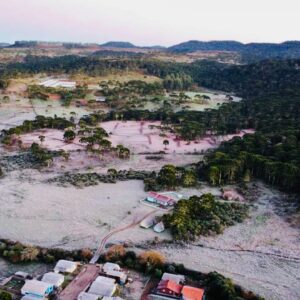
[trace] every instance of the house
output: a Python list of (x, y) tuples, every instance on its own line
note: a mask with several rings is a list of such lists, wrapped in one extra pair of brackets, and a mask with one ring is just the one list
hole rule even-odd
[(182, 292), (182, 299), (185, 300), (203, 300), (204, 294), (204, 290), (200, 288), (197, 288), (189, 286), (184, 286), (182, 289), (181, 294)]
[(121, 269), (119, 265), (114, 263), (108, 262), (107, 262), (103, 265), (103, 269), (102, 267), (104, 273), (107, 273), (109, 271), (121, 271)]
[(101, 276), (99, 276), (92, 284), (88, 291), (89, 294), (93, 294), (98, 296), (101, 297), (101, 296), (104, 297), (105, 296), (112, 297), (116, 290), (117, 286), (112, 279)]
[(77, 263), (72, 261), (64, 260), (59, 260), (56, 265), (54, 269), (54, 272), (57, 273), (70, 273), (70, 274), (74, 272), (77, 268)]
[(53, 285), (48, 283), (36, 280), (32, 279), (34, 280), (27, 280), (21, 290), (22, 295), (24, 295), (35, 296), (36, 298), (43, 299), (46, 297), (53, 291), (54, 287)]
[(97, 300), (100, 298), (96, 295), (84, 292), (81, 292), (78, 297), (77, 300)]
[(44, 274), (41, 281), (51, 284), (55, 287), (58, 288), (63, 285), (64, 280), (64, 276), (60, 274), (53, 272), (49, 272)]
[(156, 289), (155, 294), (159, 296), (163, 296), (164, 298), (161, 299), (165, 299), (165, 297), (170, 297), (174, 299), (180, 299), (181, 293), (182, 288), (183, 286), (171, 280), (161, 280)]
[(178, 284), (183, 284), (185, 281), (185, 276), (183, 275), (167, 273), (165, 272), (163, 275), (161, 280), (165, 281), (166, 280), (172, 280), (172, 281), (177, 283)]
[(154, 192), (149, 192), (148, 195), (145, 200), (149, 202), (157, 204), (165, 207), (172, 206), (176, 203), (175, 202), (174, 199), (168, 196), (164, 195)]

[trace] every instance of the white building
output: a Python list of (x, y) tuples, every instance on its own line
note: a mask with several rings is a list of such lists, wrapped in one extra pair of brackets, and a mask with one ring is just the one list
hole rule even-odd
[(103, 270), (106, 274), (109, 271), (121, 271), (121, 269), (119, 265), (114, 263), (108, 262), (106, 262), (103, 266)]
[(56, 265), (54, 269), (54, 272), (59, 273), (73, 273), (77, 268), (77, 263), (72, 261), (64, 260), (59, 260)]
[(60, 274), (54, 272), (51, 272), (44, 274), (41, 281), (51, 284), (55, 287), (57, 288), (61, 286), (63, 284), (64, 280), (64, 276)]
[(81, 292), (78, 297), (77, 300), (97, 300), (99, 299), (98, 295), (96, 295), (84, 292)]
[(72, 89), (76, 87), (76, 82), (72, 81), (65, 80), (53, 79), (48, 79), (43, 81), (39, 84), (45, 87), (51, 87), (55, 88), (60, 87), (65, 88)]
[(109, 296), (107, 297), (112, 297), (116, 290), (117, 286), (115, 283), (107, 281), (108, 280), (97, 279), (101, 276), (99, 276), (92, 284), (88, 292), (88, 293), (96, 295), (100, 297)]
[(24, 285), (21, 290), (22, 295), (25, 295), (34, 296), (37, 298), (43, 299), (47, 296), (53, 291), (54, 287), (53, 285), (48, 283), (36, 280), (26, 280), (25, 284)]
[(109, 271), (105, 273), (108, 277), (109, 276), (116, 278), (120, 284), (125, 284), (127, 279), (127, 275), (124, 272), (112, 270), (109, 270)]

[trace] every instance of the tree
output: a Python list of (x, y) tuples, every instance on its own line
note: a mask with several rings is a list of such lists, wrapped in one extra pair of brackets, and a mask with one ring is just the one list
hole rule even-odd
[(165, 147), (165, 151), (167, 149), (167, 145), (169, 145), (169, 141), (166, 139), (162, 141), (164, 142), (163, 143)]
[(72, 130), (66, 130), (64, 133), (64, 137), (63, 135), (65, 142), (69, 142), (75, 139), (76, 135), (74, 131)]
[(13, 299), (11, 294), (5, 291), (1, 291), (0, 294), (0, 300), (11, 300)]
[(152, 266), (150, 267), (157, 267), (162, 266), (165, 262), (166, 260), (164, 256), (160, 253), (156, 251), (144, 251), (146, 252), (142, 252), (139, 257), (139, 260), (141, 264), (148, 264)]
[(40, 134), (39, 139), (42, 144), (45, 139), (45, 136), (41, 135)]

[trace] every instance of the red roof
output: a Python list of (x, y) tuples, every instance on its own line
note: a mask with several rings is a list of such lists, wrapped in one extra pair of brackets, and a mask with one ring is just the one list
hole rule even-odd
[(162, 202), (174, 202), (174, 200), (172, 198), (165, 195), (162, 195), (158, 193), (154, 192), (149, 192), (148, 195)]
[(184, 300), (201, 300), (203, 299), (204, 291), (203, 289), (187, 286), (184, 286), (181, 292)]
[(159, 290), (164, 289), (168, 289), (177, 294), (180, 294), (182, 289), (182, 285), (180, 285), (175, 282), (171, 280), (163, 280), (158, 284), (158, 288)]

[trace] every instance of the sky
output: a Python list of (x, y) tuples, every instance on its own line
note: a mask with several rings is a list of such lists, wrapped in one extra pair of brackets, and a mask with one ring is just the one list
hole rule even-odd
[(190, 40), (237, 40), (245, 43), (250, 42), (280, 42), (288, 40), (300, 40), (300, 0), (294, 0), (157, 0), (5, 0), (0, 0), (0, 42), (13, 42), (17, 40), (31, 40), (103, 43), (109, 41), (129, 41), (140, 46), (151, 45), (160, 45), (167, 46)]

